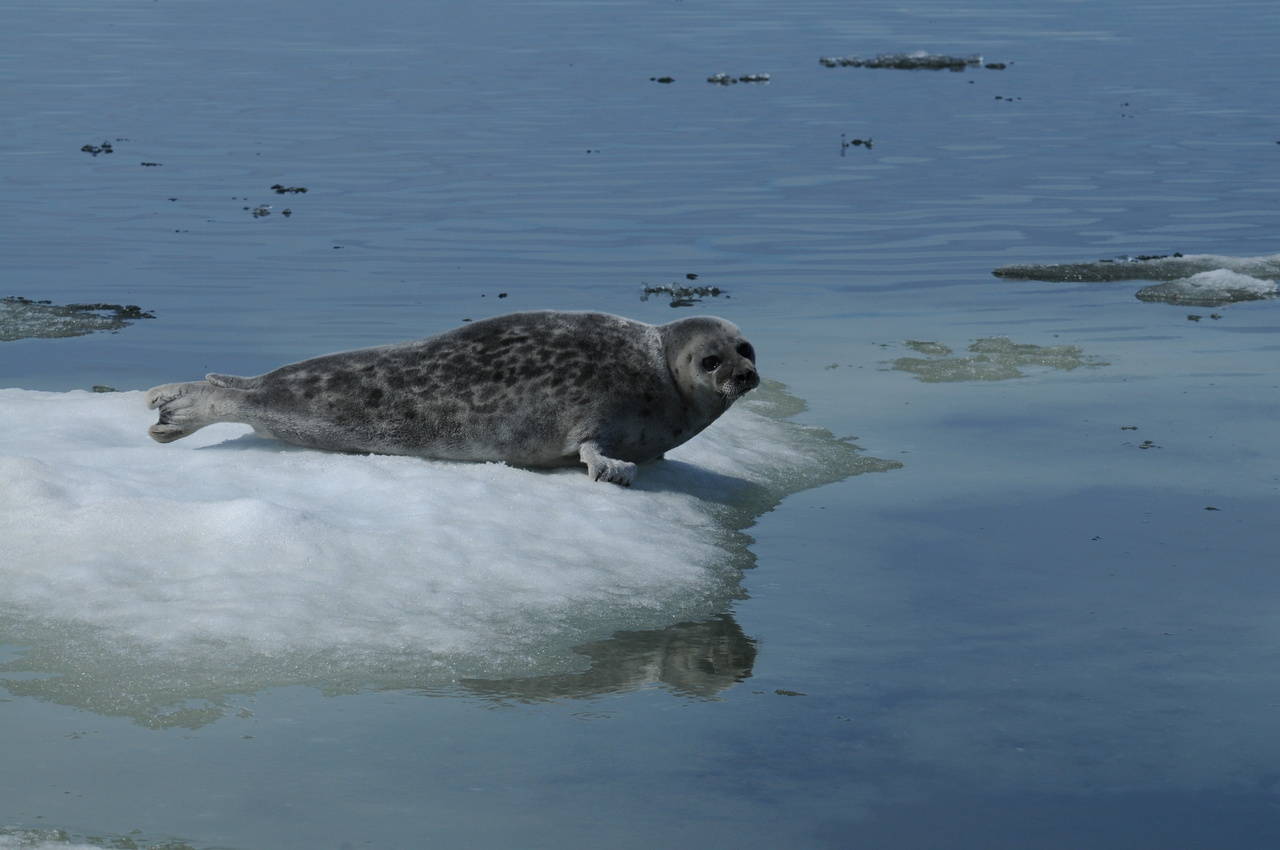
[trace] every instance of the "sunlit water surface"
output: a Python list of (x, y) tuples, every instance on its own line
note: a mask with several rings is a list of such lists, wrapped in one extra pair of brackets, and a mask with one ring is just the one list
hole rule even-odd
[[(1280, 245), (1277, 17), (1270, 2), (792, 2), (270, 3), (138, 0), (109, 4), (10, 2), (0, 43), (5, 99), (3, 294), (52, 303), (0, 311), (0, 469), (0, 846), (382, 847), (1248, 848), (1280, 843), (1275, 734), (1277, 411), (1280, 316), (1269, 266), (1226, 263), (1260, 299), (1210, 306), (1140, 301), (1147, 280), (994, 278), (995, 268), (1174, 254), (1273, 259)], [(601, 309), (656, 323), (703, 311), (733, 319), (753, 340), (770, 387), (623, 492), (562, 474), (284, 451), (228, 427), (170, 447), (150, 443), (137, 390), (214, 371), (245, 375), (325, 352), (422, 336), (512, 309)], [(1006, 64), (954, 72), (821, 66), (818, 58), (921, 50)], [(79, 320), (46, 312), (70, 304), (137, 305), (83, 336), (33, 336)], [(682, 308), (644, 286), (711, 286), (719, 291)], [(707, 84), (716, 73), (770, 75), (768, 83)]]

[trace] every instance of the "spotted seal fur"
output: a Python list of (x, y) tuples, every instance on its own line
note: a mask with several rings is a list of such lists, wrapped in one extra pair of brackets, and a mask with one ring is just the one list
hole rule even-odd
[(393, 454), (466, 461), (503, 461), (517, 466), (550, 467), (585, 464), (590, 478), (630, 486), (638, 463), (653, 460), (698, 434), (759, 382), (754, 350), (734, 324), (716, 317), (693, 317), (655, 326), (604, 313), (540, 311), (510, 314), (472, 323), (423, 340), (330, 354), (288, 365), (253, 378), (209, 373), (203, 381), (159, 385), (147, 393), (148, 407), (159, 409), (159, 421), (148, 430), (157, 442), (172, 442), (215, 422), (245, 422), (262, 434), (302, 446), (346, 452)]

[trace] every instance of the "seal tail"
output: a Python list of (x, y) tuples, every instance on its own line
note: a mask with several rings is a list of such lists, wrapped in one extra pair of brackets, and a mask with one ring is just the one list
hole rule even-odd
[(147, 429), (150, 436), (158, 442), (168, 443), (189, 435), (207, 425), (234, 419), (230, 414), (239, 406), (234, 396), (239, 390), (209, 380), (161, 385), (149, 390), (146, 397), (148, 408), (160, 410), (158, 422)]

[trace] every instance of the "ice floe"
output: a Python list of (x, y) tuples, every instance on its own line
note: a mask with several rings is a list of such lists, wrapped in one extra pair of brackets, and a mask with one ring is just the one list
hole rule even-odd
[[(219, 696), (284, 683), (313, 683), (330, 688), (447, 686), (465, 679), (508, 679), (509, 690), (540, 690), (530, 677), (583, 673), (570, 686), (585, 691), (630, 679), (651, 657), (694, 662), (698, 633), (712, 657), (732, 658), (717, 680), (668, 682), (685, 693), (731, 684), (747, 650), (723, 648), (733, 628), (679, 626), (714, 621), (742, 591), (741, 571), (753, 562), (742, 530), (787, 494), (863, 472), (895, 468), (822, 431), (783, 420), (802, 406), (770, 384), (733, 409), (709, 430), (647, 469), (635, 489), (602, 487), (577, 470), (532, 471), (495, 464), (468, 464), (308, 451), (253, 437), (243, 425), (216, 424), (175, 445), (157, 445), (145, 433), (150, 418), (141, 393), (0, 391), (0, 642), (26, 647), (18, 657), (0, 664), (6, 689), (161, 724), (195, 725), (220, 712)], [(613, 652), (601, 645), (617, 632), (657, 631), (650, 639), (631, 635)], [(632, 673), (600, 668), (610, 657), (628, 659)], [(61, 675), (10, 677), (24, 671)]]
[(930, 54), (925, 51), (912, 51), (914, 52), (880, 54), (870, 58), (851, 56), (837, 57), (831, 56), (819, 58), (819, 63), (826, 67), (849, 67), (888, 68), (912, 70), (944, 70), (961, 71), (968, 67), (973, 67), (983, 64), (981, 55), (957, 56), (938, 54)]
[(1137, 280), (1168, 281), (1166, 285), (1146, 287), (1136, 292), (1138, 299), (1201, 306), (1215, 306), (1240, 301), (1267, 298), (1277, 295), (1276, 279), (1280, 277), (1280, 254), (1251, 257), (1237, 257), (1209, 254), (1173, 254), (1157, 256), (1144, 256), (1079, 263), (1009, 265), (993, 270), (996, 277), (1053, 282), (1107, 282)]
[(1277, 285), (1275, 281), (1261, 279), (1226, 269), (1220, 268), (1142, 288), (1135, 295), (1143, 301), (1156, 301), (1199, 306), (1216, 306), (1227, 303), (1267, 298), (1277, 294)]
[(114, 331), (127, 326), (137, 319), (155, 318), (154, 314), (143, 310), (139, 306), (99, 303), (58, 305), (46, 300), (33, 300), (18, 296), (0, 297), (0, 341), (10, 341), (32, 337), (55, 338), (86, 335), (98, 331)]

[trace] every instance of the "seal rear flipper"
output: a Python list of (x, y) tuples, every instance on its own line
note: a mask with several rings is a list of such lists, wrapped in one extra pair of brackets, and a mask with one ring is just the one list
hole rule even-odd
[(147, 429), (150, 436), (158, 442), (167, 443), (187, 436), (205, 426), (217, 422), (236, 420), (235, 411), (238, 405), (233, 392), (204, 381), (160, 385), (149, 390), (146, 396), (148, 407), (160, 410), (158, 422)]
[(260, 383), (260, 377), (246, 377), (213, 373), (205, 375), (205, 381), (217, 387), (246, 390), (256, 388)]

